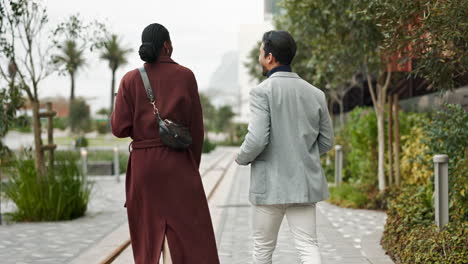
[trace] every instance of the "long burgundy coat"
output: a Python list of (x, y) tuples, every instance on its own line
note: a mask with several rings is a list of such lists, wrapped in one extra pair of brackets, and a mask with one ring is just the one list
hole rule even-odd
[(161, 57), (157, 62), (145, 65), (161, 116), (188, 126), (191, 131), (193, 143), (189, 149), (184, 151), (177, 151), (163, 145), (159, 138), (158, 126), (138, 69), (129, 72), (122, 78), (116, 99), (115, 108), (111, 116), (112, 133), (117, 137), (129, 137), (133, 138), (126, 176), (126, 203), (133, 253), (136, 264), (158, 264), (164, 239), (166, 234), (173, 264), (218, 264), (219, 262), (213, 229), (209, 210), (200, 175), (198, 170), (200, 162), (204, 134), (202, 113), (196, 80), (191, 70), (177, 64), (170, 57)]

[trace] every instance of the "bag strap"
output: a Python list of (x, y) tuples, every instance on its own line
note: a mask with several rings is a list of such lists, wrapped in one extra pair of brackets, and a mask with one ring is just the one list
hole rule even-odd
[(139, 71), (144, 84), (145, 89), (148, 97), (150, 101), (150, 103), (154, 105), (155, 100), (150, 83), (147, 73), (143, 65), (142, 67), (138, 68)]
[(151, 103), (153, 106), (154, 111), (152, 112), (159, 118), (160, 118), (159, 111), (155, 104), (155, 100), (150, 83), (147, 73), (143, 65), (142, 67), (138, 68), (139, 71), (144, 84), (145, 90), (150, 101), (150, 105)]

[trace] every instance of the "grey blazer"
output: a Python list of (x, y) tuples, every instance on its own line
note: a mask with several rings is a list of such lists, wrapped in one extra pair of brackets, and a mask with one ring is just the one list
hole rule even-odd
[(330, 197), (326, 178), (320, 163), (320, 155), (330, 150), (333, 145), (333, 130), (324, 93), (320, 90), (299, 77), (296, 73), (288, 72), (277, 72), (250, 91), (250, 99), (251, 119), (248, 126), (248, 132), (235, 161), (241, 165), (251, 165), (250, 193), (249, 198), (251, 203), (260, 205), (269, 204), (310, 203), (324, 200)]

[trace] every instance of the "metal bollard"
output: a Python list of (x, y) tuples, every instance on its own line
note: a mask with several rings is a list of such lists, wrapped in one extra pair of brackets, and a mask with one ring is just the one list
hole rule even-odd
[(1, 198), (2, 194), (2, 177), (0, 174), (0, 224), (1, 226), (3, 221), (2, 220), (1, 202), (2, 202)]
[(342, 180), (342, 175), (343, 161), (343, 157), (342, 146), (340, 145), (336, 145), (335, 148), (335, 186), (339, 186), (341, 184)]
[(83, 147), (80, 152), (81, 152), (82, 170), (83, 176), (87, 176), (87, 153), (88, 155), (87, 149)]
[(116, 180), (117, 183), (121, 182), (120, 181), (120, 176), (119, 159), (119, 150), (117, 146), (115, 146), (113, 150), (114, 150), (114, 173)]
[(433, 157), (435, 178), (435, 222), (439, 229), (443, 228), (449, 221), (449, 210), (448, 187), (448, 163), (449, 159), (447, 155), (442, 154), (440, 155), (436, 155)]

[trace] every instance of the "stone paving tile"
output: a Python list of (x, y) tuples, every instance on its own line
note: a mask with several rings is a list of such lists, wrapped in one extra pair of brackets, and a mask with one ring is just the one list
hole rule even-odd
[(384, 212), (370, 210), (366, 210), (342, 208), (328, 203), (320, 203), (319, 209), (323, 215), (327, 218), (332, 225), (341, 235), (343, 240), (352, 245), (355, 249), (359, 249), (360, 253), (367, 258), (370, 263), (393, 263), (380, 246), (380, 239), (382, 235), (384, 225), (387, 217)]
[[(385, 213), (377, 211), (345, 209), (320, 201), (317, 205), (317, 233), (322, 256), (323, 264), (337, 264), (347, 263), (352, 264), (357, 263), (362, 264), (393, 263), (384, 253), (379, 244), (380, 237), (386, 217)], [(228, 199), (225, 203), (217, 205), (225, 209), (224, 221), (216, 231), (219, 252), (221, 263), (226, 264), (242, 263), (247, 264), (252, 263), (251, 255), (252, 251), (251, 220), (251, 209), (248, 201), (249, 167), (240, 167), (237, 174)], [(293, 244), (293, 239), (288, 227), (286, 218), (284, 218), (279, 232), (278, 243), (273, 258), (273, 263), (300, 263)], [(372, 257), (368, 256), (372, 253)]]

